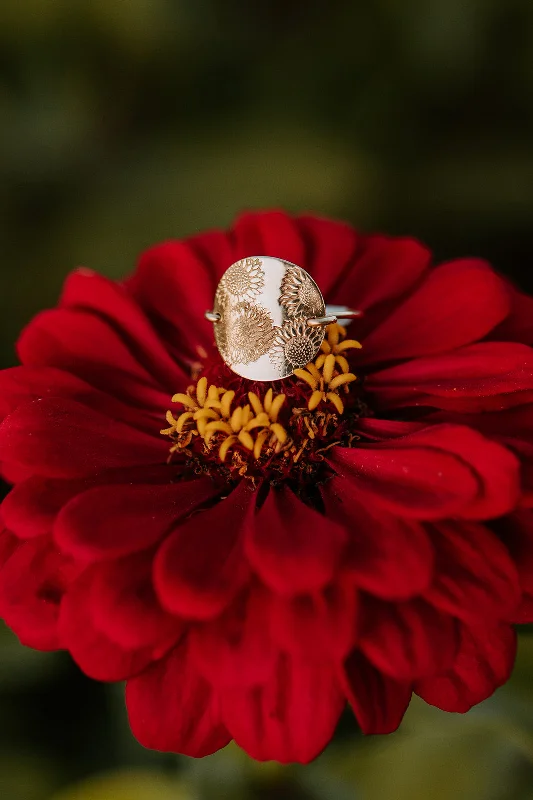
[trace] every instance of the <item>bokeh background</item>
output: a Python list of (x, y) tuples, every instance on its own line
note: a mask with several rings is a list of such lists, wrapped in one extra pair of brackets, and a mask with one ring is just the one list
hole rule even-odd
[[(0, 365), (15, 364), (13, 344), (19, 330), (40, 308), (54, 304), (66, 273), (81, 263), (118, 278), (132, 268), (138, 252), (155, 241), (228, 224), (241, 209), (273, 206), (343, 217), (362, 229), (414, 235), (428, 242), (441, 260), (456, 255), (483, 255), (525, 289), (533, 289), (533, 2), (525, 0), (326, 0), (1, 0), (0, 15)], [(389, 737), (364, 739), (347, 716), (330, 748), (309, 768), (254, 764), (233, 747), (201, 762), (146, 752), (129, 735), (121, 687), (99, 685), (84, 678), (64, 654), (39, 654), (21, 647), (10, 631), (0, 629), (0, 795), (3, 800), (354, 800), (533, 800), (533, 635), (523, 629), (514, 679), (491, 699), (465, 717), (447, 715), (416, 701), (399, 732)]]

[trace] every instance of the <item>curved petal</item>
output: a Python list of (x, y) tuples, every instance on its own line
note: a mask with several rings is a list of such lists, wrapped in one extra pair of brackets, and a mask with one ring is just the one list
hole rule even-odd
[(150, 485), (135, 483), (98, 486), (79, 494), (66, 504), (58, 516), (54, 528), (54, 538), (61, 548), (82, 560), (87, 561), (111, 559), (151, 547), (167, 533), (175, 522), (186, 517), (219, 494), (221, 488), (208, 478), (200, 478), (187, 481)]
[(500, 536), (512, 558), (519, 577), (520, 585), (523, 594), (520, 605), (512, 619), (514, 623), (533, 623), (533, 510), (525, 509), (517, 512), (504, 520), (499, 528)]
[(123, 402), (105, 391), (101, 391), (75, 375), (53, 367), (39, 367), (19, 366), (0, 371), (0, 420), (29, 401), (56, 398), (69, 399), (113, 419), (127, 424), (138, 430), (157, 435), (161, 426), (162, 410), (160, 405), (155, 409), (135, 407), (131, 402)]
[(15, 549), (0, 569), (0, 616), (14, 631), (24, 645), (41, 650), (56, 650), (61, 646), (58, 634), (58, 618), (60, 606), (65, 590), (74, 576), (76, 571), (72, 564), (55, 550), (49, 537), (41, 537), (24, 543)]
[(240, 215), (234, 224), (229, 234), (234, 250), (235, 259), (256, 255), (269, 255), (289, 261), (307, 269), (304, 263), (305, 253), (303, 241), (295, 219), (282, 211), (274, 210), (263, 212), (248, 212)]
[(253, 490), (247, 481), (242, 481), (230, 495), (211, 508), (200, 512), (179, 525), (161, 546), (154, 562), (154, 578), (156, 590), (164, 607), (172, 613), (194, 619), (207, 619), (217, 616), (232, 600), (249, 578), (249, 570), (243, 554), (243, 539), (253, 508)]
[(520, 600), (520, 586), (517, 570), (506, 548), (494, 533), (484, 526), (473, 523), (453, 521), (435, 524), (431, 530), (431, 537), (436, 553), (436, 565), (434, 581), (426, 596), (429, 601), (444, 611), (472, 623), (490, 619), (510, 620), (515, 613)]
[(240, 597), (217, 619), (194, 627), (190, 634), (190, 641), (192, 657), (200, 670), (209, 682), (216, 686), (248, 686), (264, 682), (272, 674), (278, 650), (273, 645), (270, 629), (271, 625), (271, 597), (267, 591), (258, 585), (253, 585), (247, 593)]
[(20, 360), (25, 366), (58, 368), (74, 374), (96, 388), (111, 394), (125, 402), (147, 408), (161, 408), (164, 413), (169, 397), (177, 388), (169, 383), (162, 386), (140, 363), (136, 353), (130, 349), (118, 331), (106, 321), (87, 311), (61, 308), (42, 312), (36, 316), (24, 330), (17, 343), (17, 350)]
[(273, 634), (277, 640), (281, 649), (294, 653), (307, 661), (330, 662), (336, 660), (342, 661), (354, 646), (358, 632), (358, 602), (357, 593), (352, 580), (338, 577), (336, 581), (320, 591), (293, 597), (273, 596), (271, 612)]
[(459, 646), (459, 636), (456, 621), (450, 616), (441, 612), (422, 600), (413, 600), (402, 603), (393, 604), (374, 599), (367, 598), (361, 610), (361, 621), (362, 627), (359, 645), (366, 657), (382, 672), (399, 681), (411, 681), (422, 676), (433, 675), (452, 665)]
[(360, 651), (354, 650), (345, 662), (342, 674), (342, 684), (349, 702), (364, 734), (385, 734), (393, 732), (398, 728), (409, 705), (412, 693), (412, 686), (410, 682), (399, 682), (378, 671), (363, 655)]
[(533, 298), (516, 290), (511, 285), (508, 288), (511, 296), (511, 307), (510, 312), (503, 322), (494, 329), (488, 338), (494, 341), (505, 341), (520, 342), (533, 347)]
[(134, 735), (143, 746), (160, 751), (178, 753), (194, 757), (201, 757), (211, 754), (228, 744), (231, 738), (221, 721), (217, 700), (210, 686), (204, 678), (199, 675), (191, 658), (188, 644), (186, 639), (162, 660), (154, 664), (140, 675), (129, 680), (126, 689), (126, 700), (130, 724)]
[(180, 386), (186, 385), (190, 378), (169, 355), (162, 341), (139, 306), (124, 286), (91, 270), (83, 268), (75, 271), (66, 280), (61, 298), (61, 308), (91, 311), (97, 318), (105, 321), (116, 331), (143, 368), (157, 380), (157, 384), (168, 388), (171, 395)]
[(345, 703), (338, 681), (330, 667), (310, 663), (293, 655), (281, 653), (274, 673), (266, 683), (252, 687), (226, 689), (221, 692), (222, 716), (227, 727), (237, 743), (253, 758), (260, 761), (274, 760), (284, 763), (296, 762), (307, 763), (314, 759), (330, 741)]
[(16, 536), (12, 535), (12, 533), (6, 529), (2, 529), (0, 525), (0, 570), (10, 557), (20, 545), (19, 541)]
[(89, 567), (69, 588), (62, 601), (59, 616), (59, 631), (61, 646), (68, 649), (73, 659), (84, 673), (95, 680), (104, 681), (120, 681), (139, 673), (151, 663), (164, 655), (168, 647), (152, 646), (141, 648), (125, 648), (113, 641), (96, 627), (93, 617), (94, 607), (94, 581), (97, 568)]
[(51, 533), (57, 515), (64, 504), (84, 488), (82, 481), (65, 481), (49, 480), (35, 476), (22, 481), (13, 487), (1, 504), (2, 517), (5, 523), (19, 538), (28, 539)]
[(506, 317), (510, 307), (510, 293), (504, 281), (483, 261), (470, 259), (448, 263), (432, 270), (418, 289), (400, 305), (365, 338), (363, 348), (358, 355), (358, 363), (369, 364), (448, 352), (456, 348), (480, 340)]
[(434, 570), (434, 552), (429, 539), (422, 525), (415, 521), (401, 518), (383, 508), (376, 502), (364, 503), (357, 484), (341, 477), (334, 477), (321, 488), (327, 516), (343, 525), (348, 533), (348, 543), (342, 557), (342, 566), (352, 577), (357, 586), (373, 595), (386, 599), (404, 600), (421, 594), (429, 586)]
[(139, 304), (152, 320), (162, 336), (184, 360), (198, 359), (197, 346), (208, 348), (213, 340), (212, 324), (205, 319), (204, 314), (213, 304), (217, 281), (209, 267), (186, 242), (168, 241), (148, 249), (142, 254), (136, 272), (128, 282), (128, 287)]
[(331, 580), (346, 539), (345, 531), (336, 523), (306, 505), (288, 488), (282, 486), (278, 488), (271, 487), (265, 501), (254, 517), (253, 526), (249, 527), (246, 542), (246, 552), (250, 562), (261, 578), (271, 589), (282, 594), (292, 595), (320, 589)]
[(382, 506), (405, 516), (424, 519), (440, 519), (452, 516), (482, 519), (497, 517), (511, 510), (517, 504), (520, 488), (520, 464), (510, 451), (467, 427), (443, 424), (429, 427), (421, 431), (386, 442), (363, 445), (356, 448), (333, 448), (329, 460), (338, 475), (356, 483), (360, 491), (379, 497)]
[[(419, 283), (429, 268), (431, 255), (427, 248), (417, 241), (409, 238), (394, 238), (381, 235), (370, 235), (361, 238), (355, 258), (345, 268), (332, 289), (327, 291), (327, 301), (342, 304), (349, 303), (365, 312), (364, 317), (356, 322), (358, 335), (364, 338), (367, 332), (372, 330), (388, 315), (401, 299), (410, 293)], [(334, 267), (331, 273), (337, 273)]]
[(155, 594), (152, 579), (152, 554), (145, 551), (125, 558), (99, 564), (95, 570), (92, 589), (93, 605), (92, 613), (95, 626), (111, 640), (128, 649), (160, 645), (164, 647), (176, 643), (184, 631), (185, 625), (183, 621), (165, 612), (161, 607)]
[[(320, 289), (327, 302), (335, 302), (338, 294), (335, 289), (337, 282), (342, 280), (344, 273), (352, 269), (363, 238), (348, 224), (311, 215), (302, 215), (295, 220), (305, 248), (304, 261), (300, 265), (310, 272)], [(348, 298), (343, 294), (342, 304), (354, 301), (354, 297)], [(357, 303), (361, 295), (357, 295)]]
[(485, 342), (466, 346), (452, 352), (427, 358), (419, 358), (369, 375), (364, 387), (375, 396), (375, 401), (383, 408), (389, 409), (411, 406), (425, 406), (469, 413), (482, 411), (501, 410), (530, 402), (533, 398), (533, 349), (521, 344), (493, 342)]
[(31, 468), (33, 473), (54, 478), (75, 478), (93, 474), (106, 470), (143, 464), (165, 463), (168, 450), (166, 443), (89, 409), (69, 399), (45, 398), (21, 406), (6, 418), (0, 426), (0, 460), (9, 464)]
[(516, 653), (516, 632), (508, 625), (500, 623), (491, 627), (482, 624), (475, 627), (461, 626), (461, 647), (453, 668), (443, 672), (440, 676), (425, 679), (416, 683), (414, 691), (428, 703), (446, 711), (465, 713), (473, 706), (488, 698), (495, 690), (509, 679), (514, 664)]

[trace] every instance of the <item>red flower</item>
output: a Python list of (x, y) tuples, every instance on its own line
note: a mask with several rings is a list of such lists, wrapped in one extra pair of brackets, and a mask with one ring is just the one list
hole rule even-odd
[[(428, 251), (416, 241), (358, 234), (346, 225), (310, 217), (290, 218), (281, 212), (244, 215), (229, 233), (216, 232), (158, 246), (144, 254), (133, 277), (121, 285), (81, 269), (68, 279), (59, 307), (39, 315), (23, 333), (17, 347), (22, 365), (0, 375), (0, 462), (13, 488), (0, 509), (5, 530), (0, 538), (0, 613), (25, 644), (42, 649), (66, 648), (88, 676), (107, 681), (127, 680), (127, 703), (133, 732), (145, 746), (200, 756), (222, 748), (232, 737), (254, 758), (308, 762), (326, 746), (347, 700), (365, 733), (389, 732), (399, 725), (413, 691), (444, 710), (465, 711), (491, 694), (510, 675), (515, 653), (514, 623), (533, 620), (533, 301), (515, 291), (483, 262), (469, 258), (432, 268)], [(259, 253), (283, 257), (310, 271), (330, 303), (348, 304), (365, 311), (350, 327), (363, 349), (332, 326), (321, 359), (283, 383), (251, 386), (227, 370), (212, 347), (212, 326), (203, 319), (222, 273), (236, 259)]]

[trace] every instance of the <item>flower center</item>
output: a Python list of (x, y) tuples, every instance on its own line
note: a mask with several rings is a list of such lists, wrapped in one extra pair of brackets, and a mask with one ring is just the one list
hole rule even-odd
[[(348, 354), (361, 347), (358, 341), (346, 338), (346, 330), (338, 324), (329, 325), (318, 357), (283, 381), (281, 393), (264, 383), (247, 381), (234, 374), (223, 362), (207, 364), (197, 382), (184, 393), (175, 394), (171, 401), (181, 408), (178, 413), (167, 412), (166, 418), (169, 426), (160, 432), (172, 440), (169, 459), (180, 458), (185, 460), (196, 473), (218, 474), (230, 479), (242, 477), (257, 481), (265, 478), (274, 481), (288, 479), (300, 484), (318, 480), (324, 467), (324, 453), (335, 444), (350, 446), (356, 437), (351, 433), (353, 421), (364, 413), (365, 407), (361, 399), (360, 383), (349, 365)], [(308, 341), (295, 336), (286, 343), (287, 357), (293, 363), (305, 363), (312, 355)]]

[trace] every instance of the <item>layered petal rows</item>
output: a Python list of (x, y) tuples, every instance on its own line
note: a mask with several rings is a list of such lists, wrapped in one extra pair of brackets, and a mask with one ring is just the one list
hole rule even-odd
[[(366, 734), (396, 730), (414, 692), (441, 709), (463, 712), (488, 696), (510, 676), (515, 654), (514, 623), (533, 622), (533, 365), (531, 303), (482, 261), (469, 258), (434, 267), (428, 250), (413, 240), (359, 234), (347, 225), (313, 217), (270, 212), (244, 214), (229, 232), (217, 231), (157, 246), (144, 253), (134, 274), (120, 285), (83, 268), (68, 278), (58, 307), (34, 318), (17, 343), (21, 366), (0, 373), (0, 470), (12, 487), (0, 510), (0, 615), (26, 645), (43, 650), (67, 649), (85, 674), (102, 681), (127, 680), (126, 698), (132, 731), (145, 746), (199, 757), (214, 752), (233, 739), (255, 759), (308, 762), (326, 746), (347, 703)], [(329, 302), (363, 310), (349, 331), (364, 345), (351, 362), (361, 381), (361, 411), (344, 440), (325, 447), (319, 481), (302, 491), (288, 480), (232, 479), (169, 455), (169, 441), (160, 435), (171, 396), (182, 391), (216, 359), (211, 325), (204, 318), (222, 274), (235, 260), (259, 253), (284, 258), (308, 270)]]

